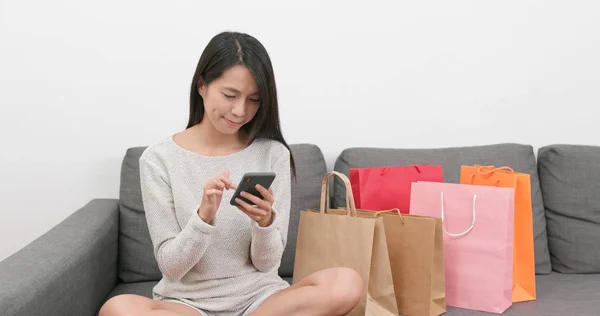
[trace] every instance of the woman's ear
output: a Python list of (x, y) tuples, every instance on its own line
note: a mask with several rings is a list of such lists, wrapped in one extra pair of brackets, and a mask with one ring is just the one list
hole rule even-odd
[(200, 96), (202, 96), (204, 99), (206, 92), (206, 86), (202, 77), (198, 80), (197, 85), (197, 90)]

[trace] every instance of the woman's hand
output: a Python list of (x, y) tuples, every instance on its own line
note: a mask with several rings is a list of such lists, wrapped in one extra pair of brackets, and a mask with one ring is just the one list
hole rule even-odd
[(259, 226), (264, 227), (271, 225), (273, 219), (272, 208), (274, 201), (273, 194), (271, 189), (268, 190), (259, 184), (257, 184), (256, 188), (263, 197), (263, 200), (253, 195), (246, 192), (241, 192), (241, 196), (252, 202), (252, 205), (238, 198), (235, 200), (238, 204), (238, 208), (259, 224)]
[(238, 187), (229, 180), (229, 171), (225, 170), (221, 175), (214, 179), (210, 180), (204, 184), (202, 201), (198, 211), (198, 215), (204, 222), (209, 223), (214, 219), (221, 203), (223, 191), (230, 189), (235, 189)]

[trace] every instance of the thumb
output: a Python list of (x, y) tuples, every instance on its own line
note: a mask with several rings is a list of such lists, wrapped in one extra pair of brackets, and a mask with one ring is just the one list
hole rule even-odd
[(230, 174), (229, 170), (227, 169), (226, 168), (223, 172), (223, 176), (228, 178)]

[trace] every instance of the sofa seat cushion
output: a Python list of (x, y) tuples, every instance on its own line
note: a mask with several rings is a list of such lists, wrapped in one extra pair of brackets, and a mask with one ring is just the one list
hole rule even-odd
[(571, 145), (555, 145), (539, 148), (538, 165), (547, 219), (548, 242), (553, 270), (563, 273), (600, 273), (600, 147)]
[[(600, 296), (600, 274), (589, 275), (563, 274), (553, 272), (547, 275), (537, 275), (537, 301), (522, 302), (513, 304), (503, 315), (506, 316), (553, 316), (576, 315), (598, 315)], [(113, 290), (107, 299), (120, 294), (135, 294), (152, 298), (152, 289), (158, 282), (137, 282), (139, 283), (120, 284)], [(451, 316), (488, 316), (493, 314), (451, 307), (448, 307), (448, 312), (444, 315)], [(283, 278), (287, 281), (291, 284), (291, 278)]]
[[(534, 232), (535, 254), (535, 269), (537, 274), (546, 274), (550, 272), (551, 268), (547, 242), (546, 227), (543, 200), (539, 181), (535, 155), (532, 146), (516, 144), (498, 144), (494, 145), (431, 149), (402, 149), (380, 148), (351, 148), (344, 150), (336, 160), (334, 169), (349, 176), (349, 168), (364, 167), (393, 166), (419, 164), (435, 164), (442, 165), (444, 182), (453, 183), (458, 183), (460, 179), (460, 165), (484, 165), (509, 166), (518, 172), (530, 174)], [(335, 178), (333, 187), (334, 195), (333, 202), (335, 206), (344, 205), (345, 193), (342, 187), (342, 183)]]
[[(547, 275), (537, 275), (537, 301), (515, 303), (501, 315), (506, 316), (553, 316), (576, 315), (598, 315), (600, 310), (600, 274), (587, 275), (575, 274), (562, 274), (554, 272)], [(446, 316), (488, 316), (493, 314), (462, 309), (449, 307)]]

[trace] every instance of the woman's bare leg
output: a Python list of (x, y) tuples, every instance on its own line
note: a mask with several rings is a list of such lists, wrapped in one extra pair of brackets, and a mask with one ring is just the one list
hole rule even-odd
[(362, 278), (354, 270), (347, 268), (330, 268), (314, 273), (297, 283), (275, 294), (266, 300), (250, 315), (255, 316), (286, 315), (295, 316), (307, 315), (314, 316), (321, 316), (344, 315), (354, 308), (360, 301), (364, 291)]
[(186, 305), (172, 302), (165, 302), (151, 299), (143, 296), (128, 294), (122, 294), (114, 297), (108, 300), (102, 307), (99, 313), (99, 316), (151, 316), (197, 316), (201, 315), (198, 311)]

